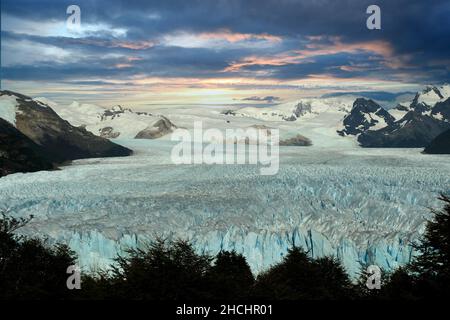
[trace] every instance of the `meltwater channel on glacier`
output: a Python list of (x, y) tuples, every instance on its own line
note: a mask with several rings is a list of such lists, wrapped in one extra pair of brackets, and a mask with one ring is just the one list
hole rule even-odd
[(43, 237), (49, 241), (67, 243), (79, 256), (79, 263), (86, 269), (106, 268), (116, 255), (131, 247), (143, 247), (158, 236), (190, 240), (199, 252), (214, 254), (221, 250), (234, 250), (245, 255), (253, 271), (257, 273), (280, 261), (292, 245), (303, 246), (314, 257), (332, 255), (339, 258), (352, 276), (357, 276), (362, 265), (374, 264), (388, 270), (408, 262), (414, 254), (411, 243), (423, 233), (426, 219), (431, 219), (429, 207), (440, 208), (437, 196), (442, 192), (450, 192), (450, 156), (422, 155), (419, 149), (337, 149), (306, 147), (280, 147), (280, 172), (273, 176), (261, 176), (258, 167), (249, 165), (173, 165), (169, 156), (173, 143), (165, 140), (132, 140), (120, 142), (138, 151), (132, 157), (79, 160), (59, 171), (9, 175), (0, 179), (0, 208), (15, 216), (35, 215), (33, 221), (21, 230), (23, 234)]

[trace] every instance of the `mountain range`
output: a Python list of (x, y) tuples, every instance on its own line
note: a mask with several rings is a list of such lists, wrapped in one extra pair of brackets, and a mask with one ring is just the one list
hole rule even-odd
[[(119, 105), (108, 109), (94, 105), (75, 102), (68, 106), (62, 106), (45, 98), (33, 98), (9, 91), (0, 91), (0, 176), (15, 172), (24, 172), (51, 169), (66, 161), (83, 158), (121, 156), (131, 155), (132, 151), (109, 140), (117, 138), (126, 139), (155, 139), (165, 136), (177, 128), (165, 115), (146, 112), (137, 112)], [(337, 137), (353, 137), (361, 147), (396, 148), (425, 148), (424, 153), (449, 153), (450, 109), (450, 84), (441, 86), (428, 86), (422, 91), (417, 93), (410, 102), (399, 104), (394, 108), (388, 110), (373, 100), (352, 95), (317, 99), (302, 99), (294, 103), (286, 103), (268, 108), (246, 107), (222, 111), (216, 121), (220, 121), (220, 117), (225, 117), (227, 127), (234, 117), (253, 119), (252, 122), (279, 122), (275, 127), (287, 128), (287, 133), (281, 145), (308, 145), (322, 143), (322, 139), (331, 139), (328, 145), (340, 142)], [(181, 121), (184, 116), (173, 113), (169, 116)], [(307, 133), (307, 138), (294, 129)]]
[(388, 111), (383, 108), (372, 100), (362, 98), (355, 101), (349, 114), (343, 119), (344, 129), (337, 132), (342, 135), (355, 135), (359, 143), (362, 147), (393, 147), (422, 148), (428, 146), (437, 136), (450, 128), (450, 85), (439, 86), (428, 86), (421, 92), (416, 94), (412, 102), (408, 105), (399, 104), (394, 108)]
[[(344, 137), (354, 137), (358, 144), (362, 147), (395, 148), (426, 148), (438, 136), (450, 128), (450, 85), (433, 86), (429, 85), (414, 95), (401, 95), (409, 97), (410, 101), (399, 103), (393, 108), (384, 107), (372, 99), (351, 94), (341, 94), (314, 99), (310, 98), (302, 99), (296, 103), (287, 103), (268, 108), (245, 107), (232, 110), (226, 110), (223, 115), (246, 117), (267, 121), (283, 122), (288, 121), (297, 123), (300, 130), (310, 125), (310, 120), (317, 121), (323, 126), (336, 127), (337, 134)], [(336, 125), (335, 121), (341, 117), (340, 124)], [(325, 121), (318, 121), (324, 119), (328, 113), (329, 119)], [(327, 128), (318, 128), (313, 131), (324, 130)], [(442, 146), (441, 142), (437, 146)], [(317, 142), (313, 140), (313, 144)]]
[(88, 131), (98, 136), (110, 139), (118, 138), (127, 139), (153, 139), (161, 137), (170, 133), (177, 128), (168, 118), (161, 115), (157, 115), (147, 112), (136, 112), (128, 108), (123, 107), (120, 105), (107, 109), (91, 104), (82, 104), (75, 102), (67, 106), (62, 106), (45, 98), (36, 98), (36, 100), (51, 106), (59, 116), (75, 126), (82, 126)]

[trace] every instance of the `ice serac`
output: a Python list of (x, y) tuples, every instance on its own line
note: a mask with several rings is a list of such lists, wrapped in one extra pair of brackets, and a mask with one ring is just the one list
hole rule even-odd
[(261, 176), (258, 167), (245, 165), (173, 165), (170, 160), (171, 140), (133, 140), (120, 142), (138, 151), (131, 157), (80, 160), (60, 171), (7, 176), (0, 179), (0, 202), (17, 216), (35, 215), (34, 220), (21, 231), (28, 235), (37, 235), (68, 244), (79, 254), (81, 265), (88, 267), (106, 267), (118, 253), (123, 254), (128, 247), (142, 247), (157, 236), (191, 240), (199, 252), (216, 253), (221, 249), (234, 250), (244, 254), (255, 272), (263, 271), (281, 259), (292, 245), (301, 245), (314, 256), (332, 255), (340, 258), (349, 272), (355, 277), (361, 265), (372, 264), (389, 269), (408, 262), (414, 253), (410, 244), (419, 237), (430, 214), (429, 207), (439, 208), (437, 197), (441, 192), (450, 192), (450, 164), (446, 157), (431, 155), (423, 156), (418, 149), (400, 149), (311, 148), (280, 147), (280, 170), (276, 176)]
[[(414, 254), (413, 248), (409, 245), (401, 242), (395, 243), (384, 241), (373, 243), (368, 243), (366, 247), (361, 248), (357, 243), (344, 239), (336, 245), (325, 236), (313, 230), (299, 227), (282, 233), (272, 232), (248, 232), (239, 228), (231, 227), (227, 230), (221, 231), (211, 231), (202, 235), (191, 235), (189, 239), (198, 252), (214, 255), (224, 250), (234, 250), (244, 255), (249, 263), (253, 271), (257, 274), (280, 262), (287, 253), (288, 249), (297, 246), (304, 248), (310, 256), (315, 258), (327, 256), (337, 257), (343, 264), (351, 276), (355, 278), (361, 271), (363, 266), (375, 264), (386, 270), (394, 269), (409, 262)], [(144, 248), (153, 238), (139, 234), (125, 234), (117, 239), (108, 238), (101, 231), (92, 231), (66, 234), (58, 241), (68, 242), (69, 246), (80, 255), (80, 264), (94, 270), (109, 268), (117, 254), (123, 254), (130, 248)], [(173, 235), (174, 238), (181, 238), (179, 235)], [(186, 239), (185, 235), (181, 239)]]

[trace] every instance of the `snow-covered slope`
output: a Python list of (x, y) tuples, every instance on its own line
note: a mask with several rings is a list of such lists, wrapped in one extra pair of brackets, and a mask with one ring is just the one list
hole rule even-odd
[[(87, 124), (86, 129), (96, 134), (109, 138), (117, 138), (119, 137), (123, 139), (135, 138), (142, 135), (142, 132), (151, 128), (155, 128), (156, 138), (172, 132), (177, 127), (166, 118), (161, 116), (157, 116), (149, 113), (136, 113), (129, 109), (122, 108), (121, 106), (116, 106), (111, 109), (107, 110), (100, 114), (97, 114), (99, 121), (93, 124)], [(162, 120), (167, 126), (161, 128), (158, 135), (159, 124)]]
[(450, 97), (450, 85), (445, 85), (441, 86), (427, 86), (422, 92), (417, 94), (414, 100), (416, 104), (421, 104), (430, 106), (434, 106), (437, 102), (440, 102), (445, 100)]
[(33, 142), (33, 141), (23, 134), (9, 122), (0, 117), (0, 177), (17, 172), (32, 172), (42, 170), (50, 170), (54, 167), (47, 157), (47, 153), (45, 149)]
[(138, 136), (142, 138), (158, 138), (172, 132), (176, 127), (170, 120), (162, 116), (144, 112), (135, 112), (130, 109), (117, 106), (110, 109), (105, 109), (93, 104), (82, 104), (74, 102), (68, 106), (61, 106), (44, 98), (36, 98), (35, 100), (51, 105), (54, 110), (64, 119), (75, 126), (83, 126), (89, 131), (96, 135), (108, 138), (115, 138), (130, 139)]
[(11, 124), (15, 126), (16, 124), (16, 112), (18, 111), (17, 106), (18, 106), (17, 97), (10, 95), (1, 95), (0, 98), (0, 118), (4, 119), (5, 120)]
[[(430, 116), (439, 120), (444, 120), (443, 115), (439, 112), (434, 112), (435, 106), (446, 101), (446, 100), (450, 98), (450, 85), (446, 84), (441, 86), (429, 86), (425, 87), (422, 91), (417, 93), (412, 101), (408, 103), (402, 103), (398, 105), (394, 108), (389, 110), (390, 114), (395, 117), (396, 120), (399, 120), (405, 116), (409, 111), (413, 111), (421, 114)], [(450, 119), (444, 119), (446, 120), (450, 120)]]
[[(319, 105), (317, 101), (316, 107), (324, 107), (325, 111), (306, 116), (299, 117), (296, 121), (287, 121), (277, 117), (272, 117), (266, 121), (263, 113), (274, 108), (236, 108), (232, 109), (228, 106), (212, 107), (178, 107), (174, 106), (168, 107), (156, 107), (150, 112), (164, 115), (170, 119), (180, 127), (192, 130), (194, 122), (201, 121), (203, 129), (215, 128), (224, 132), (228, 129), (244, 129), (256, 126), (264, 126), (279, 129), (280, 141), (291, 141), (300, 135), (307, 138), (312, 141), (312, 148), (323, 148), (330, 147), (351, 148), (357, 145), (355, 139), (347, 137), (340, 137), (336, 132), (342, 125), (342, 119), (346, 113), (342, 108), (347, 105), (335, 104), (338, 108), (333, 108), (334, 104), (323, 104)], [(291, 115), (299, 101), (288, 103), (276, 107), (278, 111), (286, 110), (285, 115)], [(239, 112), (243, 110), (248, 112), (245, 116)], [(247, 110), (255, 110), (251, 115)]]
[(411, 111), (410, 107), (403, 104), (399, 104), (394, 108), (393, 108), (388, 111), (396, 120), (400, 120), (401, 119), (410, 111)]
[[(64, 119), (70, 123), (75, 126), (81, 126), (83, 125), (88, 126), (95, 125), (100, 120), (100, 116), (105, 110), (105, 109), (93, 104), (82, 104), (75, 101), (68, 106), (61, 106), (57, 104), (53, 105), (54, 110)], [(96, 134), (95, 132), (92, 133)]]
[(268, 121), (291, 121), (311, 119), (324, 112), (339, 113), (344, 114), (350, 111), (355, 97), (351, 96), (341, 96), (341, 97), (309, 99), (305, 98), (294, 102), (290, 102), (277, 105), (271, 108), (244, 107), (228, 113), (233, 115), (253, 118)]

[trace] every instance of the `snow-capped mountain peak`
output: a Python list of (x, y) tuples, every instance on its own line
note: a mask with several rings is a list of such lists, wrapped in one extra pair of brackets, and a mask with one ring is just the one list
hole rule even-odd
[(120, 112), (131, 111), (130, 109), (122, 108), (122, 106), (118, 105), (117, 106), (113, 106), (110, 110), (114, 112)]
[(450, 85), (446, 84), (441, 86), (427, 86), (421, 93), (417, 93), (412, 103), (412, 106), (416, 106), (421, 105), (425, 106), (432, 107), (437, 103), (445, 100), (450, 97)]
[(422, 91), (417, 93), (413, 101), (409, 106), (401, 104), (389, 111), (390, 115), (396, 120), (385, 127), (378, 130), (364, 130), (358, 137), (358, 141), (362, 146), (371, 147), (425, 147), (437, 136), (450, 128), (450, 85), (444, 85), (442, 86), (428, 86)]
[(49, 107), (53, 109), (54, 109), (54, 107), (58, 105), (57, 103), (52, 100), (45, 97), (39, 97), (32, 99), (39, 104), (39, 105)]
[(397, 120), (398, 120), (404, 117), (411, 109), (409, 105), (399, 104), (394, 108), (390, 109), (388, 112)]
[(446, 102), (450, 97), (450, 84), (445, 84), (440, 86), (426, 86), (421, 92), (417, 92), (412, 102), (399, 104), (394, 108), (390, 109), (389, 112), (396, 120), (400, 120), (410, 111), (436, 118), (438, 120), (450, 121), (450, 112), (449, 107), (446, 107)]
[(357, 98), (354, 103), (351, 111), (343, 120), (344, 129), (337, 132), (342, 135), (357, 135), (368, 130), (377, 130), (385, 127), (391, 124), (395, 121), (394, 117), (377, 103), (370, 99)]

